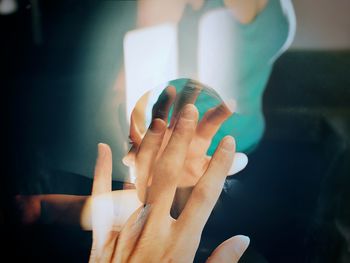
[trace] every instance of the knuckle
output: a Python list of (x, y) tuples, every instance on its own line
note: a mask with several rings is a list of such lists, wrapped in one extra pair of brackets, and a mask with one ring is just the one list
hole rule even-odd
[(174, 159), (172, 163), (168, 160), (163, 160), (165, 161), (160, 162), (155, 169), (155, 174), (157, 175), (166, 176), (168, 180), (173, 180), (171, 179), (176, 178), (176, 174), (179, 172), (177, 168), (176, 170), (176, 162)]
[(211, 199), (213, 196), (209, 188), (204, 185), (198, 185), (194, 188), (193, 193), (193, 195), (195, 199), (195, 200), (203, 202), (204, 200), (204, 202)]
[(195, 122), (191, 120), (188, 120), (180, 119), (177, 124), (174, 131), (173, 136), (179, 135), (180, 137), (179, 139), (192, 134), (194, 132), (195, 128)]

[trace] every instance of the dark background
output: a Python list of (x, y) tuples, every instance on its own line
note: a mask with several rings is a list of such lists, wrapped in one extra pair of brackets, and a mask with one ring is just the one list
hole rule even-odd
[[(350, 173), (350, 49), (336, 50), (317, 50), (299, 49), (286, 52), (277, 62), (264, 96), (264, 110), (267, 128), (263, 140), (255, 152), (249, 158), (251, 164), (237, 177), (243, 185), (236, 188), (240, 199), (234, 194), (223, 197), (223, 202), (216, 208), (204, 232), (203, 242), (199, 251), (198, 260), (221, 241), (235, 234), (245, 234), (251, 237), (251, 248), (270, 262), (349, 262), (349, 245), (350, 225), (349, 205)], [(16, 212), (12, 205), (13, 195), (18, 193), (47, 192), (62, 192), (74, 194), (89, 194), (91, 182), (67, 173), (49, 174), (50, 178), (58, 181), (70, 178), (70, 186), (55, 190), (49, 185), (42, 184), (41, 153), (37, 143), (49, 142), (57, 134), (64, 133), (70, 122), (69, 114), (78, 97), (75, 86), (84, 75), (79, 73), (80, 60), (85, 51), (89, 51), (92, 46), (84, 41), (84, 36), (91, 28), (91, 22), (101, 1), (41, 1), (39, 20), (33, 18), (33, 10), (29, 1), (20, 1), (18, 13), (0, 17), (1, 96), (3, 147), (1, 181), (1, 208), (0, 212), (1, 236), (5, 242), (4, 251), (8, 251), (14, 261), (61, 262), (87, 262), (92, 234), (75, 227), (39, 224), (24, 227), (17, 221)], [(347, 232), (339, 228), (339, 224), (346, 226)], [(221, 209), (226, 213), (222, 217)]]

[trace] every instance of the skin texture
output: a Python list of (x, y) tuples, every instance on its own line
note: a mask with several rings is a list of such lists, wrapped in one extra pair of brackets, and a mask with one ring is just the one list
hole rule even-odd
[[(203, 174), (196, 184), (182, 212), (177, 220), (170, 216), (170, 212), (177, 187), (181, 179), (181, 175), (184, 170), (186, 156), (197, 127), (198, 113), (194, 105), (190, 104), (184, 107), (174, 125), (174, 129), (167, 145), (158, 157), (166, 130), (166, 124), (164, 120), (158, 118), (154, 119), (141, 144), (137, 151), (137, 156), (144, 165), (147, 178), (153, 177), (150, 187), (146, 189), (145, 203), (132, 214), (120, 231), (112, 227), (113, 223), (107, 214), (113, 211), (110, 200), (106, 197), (111, 190), (112, 155), (109, 147), (104, 144), (99, 144), (99, 152), (96, 164), (92, 195), (92, 208), (99, 211), (93, 212), (93, 243), (90, 262), (192, 262), (200, 241), (202, 230), (221, 192), (228, 170), (232, 164), (235, 151), (235, 143), (233, 138), (229, 136), (225, 137), (221, 142)], [(249, 243), (249, 238), (241, 236), (236, 236), (220, 245), (213, 253), (207, 262), (237, 262)]]
[[(182, 210), (194, 186), (207, 168), (211, 159), (206, 153), (211, 143), (212, 138), (226, 119), (232, 115), (234, 106), (222, 102), (206, 112), (197, 126), (187, 152), (183, 173), (179, 181), (177, 190), (172, 209), (172, 215), (176, 217)], [(174, 126), (178, 115), (185, 105), (189, 103), (194, 103), (202, 91), (202, 87), (199, 83), (193, 82), (177, 93), (175, 87), (169, 86), (163, 90), (153, 107), (152, 114), (152, 119), (159, 118), (167, 122), (170, 108), (174, 105), (174, 110), (168, 127), (166, 128), (162, 143), (156, 159), (162, 154), (174, 130)], [(134, 171), (136, 175), (136, 186), (141, 201), (145, 201), (145, 192), (148, 186), (151, 184), (152, 178), (145, 175), (147, 172), (142, 161), (137, 155), (144, 136), (140, 131), (144, 130), (143, 125), (135, 121), (134, 114), (141, 112), (137, 104), (131, 116), (130, 135), (132, 146), (129, 152), (122, 161)], [(245, 167), (248, 158), (242, 153), (237, 153), (236, 158), (237, 162), (230, 167), (228, 174), (232, 175)], [(243, 166), (238, 167), (241, 162), (241, 165), (243, 159)]]
[[(196, 128), (193, 138), (190, 143), (186, 158), (185, 167), (185, 171), (179, 183), (179, 187), (191, 187), (197, 183), (203, 172), (207, 167), (211, 158), (206, 154), (213, 137), (225, 120), (233, 114), (232, 110), (226, 103), (222, 103), (208, 110), (201, 120)], [(174, 104), (174, 112), (170, 121), (170, 125), (166, 129), (164, 137), (157, 158), (161, 155), (173, 132), (177, 116), (185, 104), (195, 102), (201, 91), (198, 87), (191, 89), (187, 88), (176, 94), (176, 89), (172, 85), (163, 90), (153, 108), (152, 113), (152, 119), (159, 118), (167, 122), (170, 107)], [(141, 112), (136, 106), (131, 116), (130, 135), (132, 146), (129, 152), (123, 160), (126, 165), (138, 171), (137, 175), (136, 184), (137, 189), (145, 189), (149, 182), (150, 178), (146, 179), (143, 173), (143, 163), (136, 158), (136, 154), (139, 149), (141, 143), (144, 136), (140, 131), (144, 130), (143, 125), (135, 121), (134, 114)], [(144, 193), (140, 193), (140, 200), (144, 200)]]

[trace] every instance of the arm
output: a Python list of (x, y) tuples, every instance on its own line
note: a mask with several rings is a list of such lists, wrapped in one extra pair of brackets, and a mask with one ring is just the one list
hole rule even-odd
[[(92, 230), (92, 225), (91, 221), (92, 215), (91, 200), (91, 196), (66, 195), (62, 194), (46, 194), (44, 195), (17, 195), (15, 199), (17, 210), (19, 214), (19, 220), (25, 225), (38, 223), (38, 222), (46, 224), (57, 224), (80, 225), (85, 230)], [(140, 203), (135, 189), (130, 189), (131, 185), (127, 185), (129, 189), (112, 191), (110, 193), (110, 197), (118, 208), (119, 214), (119, 220), (115, 220), (117, 225), (123, 225), (128, 217), (139, 207)]]

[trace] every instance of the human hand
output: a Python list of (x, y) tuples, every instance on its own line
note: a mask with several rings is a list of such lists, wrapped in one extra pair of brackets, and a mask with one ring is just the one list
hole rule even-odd
[(99, 143), (98, 148), (98, 155), (95, 167), (93, 183), (92, 189), (92, 193), (87, 202), (81, 216), (83, 228), (88, 229), (92, 226), (93, 234), (93, 239), (90, 257), (90, 262), (99, 262), (98, 258), (102, 256), (104, 245), (108, 240), (110, 233), (118, 234), (129, 217), (141, 204), (138, 198), (135, 190), (122, 190), (112, 191), (112, 153), (110, 148), (108, 145)]
[[(109, 202), (103, 196), (110, 191), (107, 188), (105, 193), (102, 186), (93, 200), (93, 208), (100, 209), (100, 213), (96, 213), (100, 218), (93, 218), (94, 234), (93, 247), (90, 262), (183, 262), (192, 262), (199, 244), (202, 230), (219, 196), (227, 173), (232, 163), (235, 150), (235, 145), (232, 137), (225, 137), (221, 142), (210, 161), (204, 174), (196, 184), (188, 201), (179, 218), (176, 220), (170, 216), (170, 211), (177, 186), (180, 181), (190, 143), (196, 131), (198, 113), (193, 105), (188, 105), (184, 109), (177, 121), (168, 143), (161, 155), (157, 158), (166, 130), (166, 123), (158, 118), (154, 119), (141, 144), (138, 153), (138, 158), (143, 162), (143, 167), (152, 181), (145, 198), (145, 205), (136, 210), (130, 217), (120, 233), (111, 227), (112, 224), (104, 224), (105, 212), (114, 211)], [(241, 236), (236, 236), (220, 245), (213, 253), (207, 262), (237, 262), (249, 243), (249, 238)], [(111, 181), (111, 155), (108, 147), (102, 145), (104, 153), (99, 154), (96, 166), (100, 167), (94, 179), (93, 192), (101, 186), (107, 185), (107, 181)], [(100, 243), (96, 238), (101, 230), (105, 238)]]
[[(232, 114), (234, 106), (221, 102), (220, 104), (208, 110), (204, 115), (197, 127), (186, 156), (185, 167), (183, 175), (178, 186), (186, 190), (182, 192), (189, 192), (192, 186), (196, 184), (206, 169), (210, 161), (211, 157), (207, 155), (207, 151), (213, 137), (224, 121)], [(167, 127), (157, 159), (161, 155), (171, 136), (179, 113), (187, 103), (195, 103), (196, 99), (205, 88), (207, 92), (213, 93), (212, 96), (216, 96), (214, 92), (194, 81), (190, 81), (181, 91), (177, 93), (175, 88), (170, 86), (163, 90), (153, 107), (152, 114), (152, 119), (159, 118), (167, 122), (170, 109), (173, 104), (174, 107), (169, 126)], [(137, 104), (131, 116), (130, 135), (132, 146), (128, 154), (124, 157), (123, 162), (133, 170), (136, 177), (136, 187), (139, 194), (140, 200), (144, 200), (144, 196), (150, 179), (145, 176), (142, 168), (142, 163), (137, 157), (138, 152), (144, 135), (142, 123), (137, 122), (135, 116), (141, 115), (144, 109)], [(235, 157), (235, 161), (227, 174), (233, 175), (243, 169), (247, 163), (247, 157), (242, 153), (236, 153)], [(186, 200), (181, 200), (182, 204)]]

